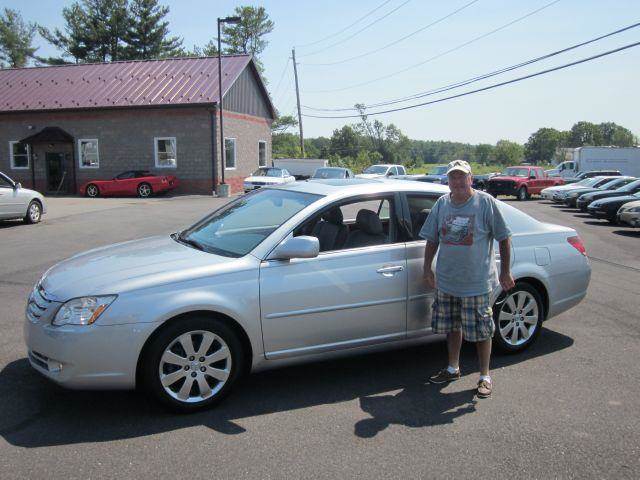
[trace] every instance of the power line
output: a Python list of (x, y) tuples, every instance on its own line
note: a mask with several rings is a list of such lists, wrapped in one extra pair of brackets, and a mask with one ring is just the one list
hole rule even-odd
[(275, 89), (274, 88), (273, 97), (275, 98), (276, 95), (279, 90), (281, 84), (287, 70), (288, 64), (289, 66), (290, 57), (287, 57), (287, 61), (282, 72), (279, 80)]
[[(430, 101), (398, 108), (375, 112), (366, 113), (367, 116), (371, 116), (411, 109), (461, 97), (488, 90), (513, 83), (559, 70), (597, 59), (606, 56), (640, 45), (640, 41), (625, 46), (596, 55), (573, 62), (510, 80), (454, 95)], [(324, 116), (304, 114), (305, 117), (334, 119), (343, 118), (360, 118), (360, 115)]]
[(413, 32), (398, 39), (379, 48), (351, 57), (334, 62), (322, 63), (302, 63), (302, 65), (309, 66), (329, 66), (341, 64), (368, 56), (379, 52), (397, 44), (447, 19), (465, 9), (478, 2), (480, 0), (473, 0), (450, 13)]
[(310, 46), (315, 45), (329, 39), (342, 33), (374, 13), (392, 0), (387, 0), (375, 8), (346, 27), (339, 31), (334, 33), (314, 42), (309, 43), (295, 46), (299, 48), (302, 48)]
[[(584, 46), (640, 26), (640, 22), (628, 26), (609, 33), (572, 46), (507, 67), (502, 68), (485, 74), (430, 90), (403, 97), (366, 105), (365, 108), (372, 108), (400, 103), (419, 98), (421, 98), (457, 88), (472, 83), (488, 78), (550, 58), (580, 47)], [(317, 108), (304, 105), (305, 108), (316, 111), (354, 111), (358, 109), (354, 107), (336, 108)]]
[(392, 73), (363, 82), (345, 87), (325, 90), (312, 90), (306, 91), (303, 93), (329, 93), (347, 90), (367, 85), (386, 79), (390, 78), (418, 67), (449, 54), (462, 48), (494, 34), (537, 13), (561, 1), (562, 0), (554, 0), (549, 3), (501, 26), (491, 31), (470, 40), (439, 54), (429, 58), (423, 61)]
[(407, 0), (389, 12), (370, 23), (365, 26), (351, 35), (339, 41), (322, 48), (322, 49), (306, 54), (299, 56), (302, 57), (306, 57), (315, 55), (334, 47), (343, 43), (353, 38), (362, 32), (395, 12), (411, 1), (412, 0)]

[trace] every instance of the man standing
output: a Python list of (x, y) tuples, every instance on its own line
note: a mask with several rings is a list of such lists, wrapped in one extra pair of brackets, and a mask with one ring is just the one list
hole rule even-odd
[[(491, 339), (495, 330), (491, 305), (491, 293), (498, 280), (504, 292), (515, 286), (510, 270), (510, 232), (494, 198), (486, 193), (472, 189), (471, 167), (465, 160), (455, 160), (448, 165), (447, 174), (451, 193), (438, 199), (420, 232), (420, 236), (427, 240), (424, 262), (424, 280), (429, 287), (436, 289), (432, 315), (432, 326), (434, 333), (447, 333), (448, 366), (429, 378), (432, 383), (443, 383), (460, 379), (459, 358), (462, 339), (476, 343), (480, 367), (480, 376), (477, 389), (478, 397), (485, 398), (491, 395), (493, 385), (489, 372), (491, 349)], [(493, 246), (494, 238), (499, 242), (501, 266), (498, 278)], [(439, 248), (435, 277), (431, 267), (433, 259)]]

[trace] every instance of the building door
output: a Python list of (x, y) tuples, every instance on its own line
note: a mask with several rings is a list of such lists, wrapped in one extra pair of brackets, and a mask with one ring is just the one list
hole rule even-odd
[(66, 186), (67, 174), (65, 166), (65, 155), (62, 153), (56, 153), (46, 152), (46, 165), (47, 185), (46, 189), (48, 193), (55, 193), (59, 192), (66, 193)]

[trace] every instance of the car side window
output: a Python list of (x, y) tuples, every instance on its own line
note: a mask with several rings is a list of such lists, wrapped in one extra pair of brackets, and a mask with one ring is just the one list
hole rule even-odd
[(422, 195), (416, 194), (408, 194), (407, 199), (411, 221), (412, 237), (413, 241), (422, 240), (418, 235), (439, 196), (435, 194)]
[(133, 172), (125, 172), (116, 176), (116, 179), (121, 180), (133, 178), (135, 177), (135, 173)]
[(328, 252), (394, 243), (397, 237), (397, 225), (395, 220), (393, 196), (382, 196), (375, 198), (360, 199), (339, 203), (324, 209), (305, 222), (294, 231), (294, 236), (307, 235), (318, 238), (320, 245), (320, 252)]
[(406, 175), (406, 171), (404, 167), (403, 166), (399, 166), (398, 168), (397, 166), (398, 172), (401, 175)]
[(283, 178), (286, 177), (290, 176), (289, 172), (287, 171), (289, 170), (284, 169), (283, 168), (281, 173)]
[(0, 176), (0, 187), (9, 188), (13, 188), (13, 185), (7, 180), (4, 177)]

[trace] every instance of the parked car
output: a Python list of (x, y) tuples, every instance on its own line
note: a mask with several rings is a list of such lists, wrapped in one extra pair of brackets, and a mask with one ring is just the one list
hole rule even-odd
[[(140, 386), (164, 404), (179, 411), (193, 411), (211, 405), (226, 395), (243, 373), (295, 363), (407, 345), (431, 335), (430, 314), (434, 293), (422, 280), (425, 241), (416, 235), (437, 199), (449, 188), (424, 182), (388, 181), (316, 180), (263, 188), (235, 199), (183, 231), (104, 247), (79, 254), (48, 269), (31, 292), (26, 310), (25, 337), (30, 365), (44, 376), (64, 386), (82, 389), (128, 389)], [(574, 229), (542, 223), (503, 202), (497, 202), (513, 234), (512, 245), (512, 272), (517, 286), (501, 296), (498, 284), (494, 293), (495, 346), (507, 351), (521, 351), (533, 343), (545, 321), (577, 305), (586, 294), (590, 278), (590, 265), (582, 242)]]
[(357, 174), (355, 178), (380, 178), (400, 176), (407, 174), (404, 166), (402, 165), (379, 164), (370, 166), (365, 169), (362, 174)]
[(576, 203), (577, 206), (581, 211), (586, 212), (591, 203), (597, 200), (615, 197), (621, 197), (636, 194), (634, 193), (640, 192), (640, 179), (636, 179), (626, 185), (614, 190), (607, 190), (589, 193), (579, 197)]
[[(551, 198), (555, 203), (563, 203), (566, 195), (571, 191), (578, 188), (583, 188), (583, 186), (597, 187), (601, 186), (610, 181), (614, 177), (592, 177), (594, 178), (584, 180), (580, 182), (563, 186), (553, 188)], [(541, 194), (541, 195), (545, 195), (549, 192), (545, 188)], [(581, 182), (585, 182), (584, 184)]]
[(577, 182), (585, 178), (590, 178), (598, 176), (610, 176), (608, 177), (617, 176), (622, 176), (621, 172), (618, 170), (592, 170), (590, 171), (586, 171), (578, 173), (575, 177), (563, 177), (566, 183), (568, 184)]
[(40, 222), (42, 217), (46, 212), (46, 204), (44, 198), (39, 192), (25, 188), (0, 171), (0, 220), (19, 219), (23, 219), (24, 223), (32, 224)]
[(447, 174), (448, 166), (446, 165), (440, 165), (431, 168), (424, 176), (424, 180), (420, 180), (423, 181), (442, 184), (447, 185), (448, 183), (448, 178)]
[(529, 199), (532, 195), (540, 193), (545, 188), (564, 184), (564, 180), (558, 177), (548, 177), (544, 170), (540, 167), (524, 166), (507, 167), (502, 173), (489, 179), (486, 183), (486, 191), (494, 196), (503, 195), (514, 196), (521, 201)]
[(146, 198), (152, 195), (170, 191), (178, 186), (178, 179), (173, 175), (155, 175), (148, 171), (140, 170), (124, 171), (110, 180), (90, 180), (81, 185), (80, 190), (80, 194), (88, 197), (109, 196), (125, 196), (136, 195), (142, 198)]
[(244, 179), (243, 186), (245, 193), (262, 187), (268, 185), (276, 185), (295, 182), (295, 177), (290, 174), (287, 169), (274, 167), (260, 167), (259, 169), (252, 173), (252, 175)]
[(354, 174), (351, 170), (347, 168), (337, 167), (323, 167), (316, 170), (311, 178), (314, 179), (335, 179), (354, 178)]
[(640, 227), (640, 200), (623, 204), (619, 209), (617, 213), (617, 219), (618, 223), (624, 223), (629, 225), (633, 227)]
[(496, 176), (500, 175), (499, 171), (486, 174), (473, 174), (472, 179), (472, 187), (477, 190), (486, 190), (486, 185), (488, 180)]
[(619, 196), (599, 199), (591, 202), (587, 208), (588, 213), (597, 218), (606, 219), (612, 223), (617, 223), (617, 213), (622, 206), (630, 202), (634, 202), (640, 199), (640, 192), (631, 195)]
[(614, 177), (605, 183), (598, 187), (585, 187), (572, 190), (565, 194), (563, 200), (566, 205), (570, 207), (577, 207), (577, 201), (580, 196), (589, 193), (598, 193), (603, 191), (614, 190), (622, 187), (635, 180), (635, 177), (624, 177)]

